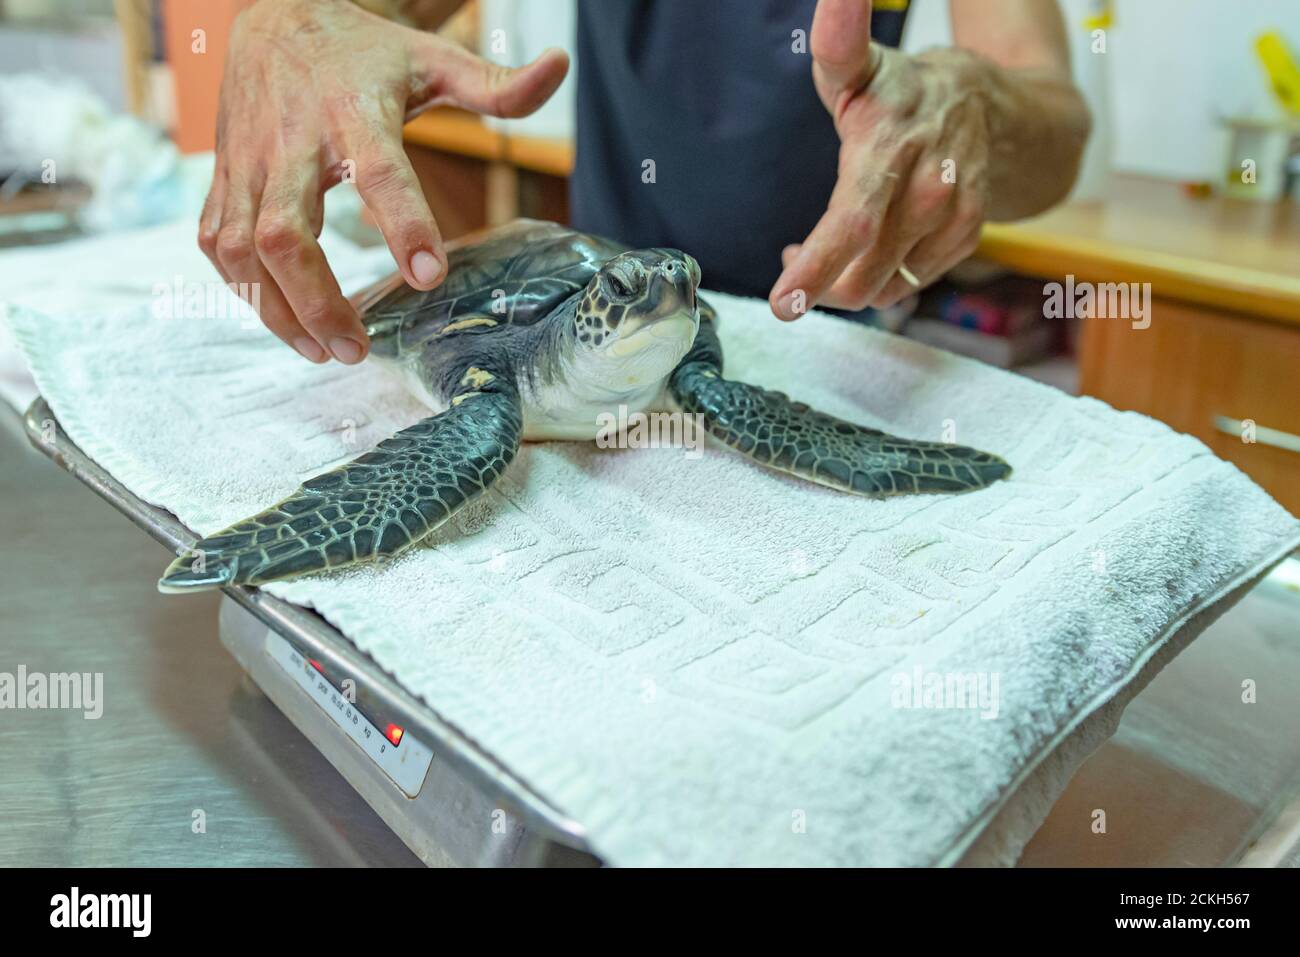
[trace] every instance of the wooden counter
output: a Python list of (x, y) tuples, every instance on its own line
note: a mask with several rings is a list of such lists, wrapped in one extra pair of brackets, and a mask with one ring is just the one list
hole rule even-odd
[(1154, 296), (1300, 325), (1300, 206), (1295, 203), (1258, 203), (1214, 197), (1202, 199), (1191, 198), (1175, 183), (1123, 175), (1114, 179), (1109, 199), (1099, 204), (1062, 206), (1032, 220), (1014, 224), (990, 224), (984, 228), (979, 254), (1024, 274), (1053, 279), (1071, 273), (1079, 280), (1098, 282), (1151, 282)]
[(450, 108), (440, 108), (421, 114), (406, 125), (404, 132), (406, 141), (411, 144), (492, 162), (509, 163), (518, 168), (561, 178), (569, 176), (574, 165), (574, 146), (569, 141), (508, 134), (485, 124), (477, 115)]

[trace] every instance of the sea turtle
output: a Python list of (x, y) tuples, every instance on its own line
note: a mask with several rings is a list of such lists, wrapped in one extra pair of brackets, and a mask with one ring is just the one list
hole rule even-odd
[(168, 592), (262, 583), (394, 556), (426, 537), (501, 476), (524, 439), (593, 440), (602, 416), (623, 405), (630, 411), (664, 410), (670, 398), (684, 412), (701, 413), (708, 433), (757, 462), (831, 488), (869, 496), (924, 492), (956, 492), (981, 488), (1009, 474), (1011, 468), (998, 457), (966, 447), (898, 438), (820, 413), (782, 394), (724, 378), (714, 310), (695, 295), (702, 275), (695, 259), (673, 248), (628, 249), (616, 243), (549, 223), (519, 221), (450, 252), (447, 281), (429, 293), (397, 283), (359, 301), (377, 359), (396, 362), (437, 413), (394, 435), (357, 459), (309, 480), (282, 503), (203, 540), (169, 567), (158, 586)]

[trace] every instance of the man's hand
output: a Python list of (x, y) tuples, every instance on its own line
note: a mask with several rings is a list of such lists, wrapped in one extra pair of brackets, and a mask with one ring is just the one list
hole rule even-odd
[(434, 288), (446, 274), (446, 258), (441, 236), (402, 146), (403, 122), (432, 105), (451, 104), (482, 113), (510, 117), (528, 115), (552, 95), (568, 69), (565, 53), (552, 49), (527, 66), (513, 70), (494, 65), (437, 36), (393, 24), (341, 0), (262, 0), (236, 19), (222, 82), (214, 180), (201, 217), (198, 243), (228, 283), (259, 283), (262, 322), (275, 334), (311, 361), (359, 362), (369, 347), (363, 326), (342, 292), (318, 244), (325, 191), (352, 176), (407, 282), (420, 289)]
[[(1088, 131), (1087, 113), (1069, 81), (1068, 55), (1052, 0), (1012, 0), (1014, 6), (980, 11), (996, 23), (1001, 35), (988, 23), (984, 27), (1008, 47), (1007, 64), (1028, 69), (1007, 70), (969, 50), (949, 49), (908, 56), (870, 42), (870, 0), (819, 0), (810, 37), (814, 84), (840, 135), (839, 174), (827, 211), (806, 240), (783, 251), (783, 272), (769, 296), (772, 309), (780, 319), (794, 319), (817, 304), (852, 310), (893, 305), (916, 289), (905, 275), (927, 285), (974, 251), (986, 216), (1024, 215), (1051, 204), (1068, 191)], [(1041, 63), (1025, 55), (1026, 49), (1040, 55)], [(972, 46), (988, 47), (982, 34)]]

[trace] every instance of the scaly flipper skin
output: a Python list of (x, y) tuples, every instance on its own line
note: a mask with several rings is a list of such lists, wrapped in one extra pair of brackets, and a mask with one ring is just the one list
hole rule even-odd
[(928, 492), (954, 492), (982, 488), (1010, 474), (1010, 466), (997, 456), (962, 446), (906, 440), (850, 423), (816, 411), (780, 393), (721, 378), (721, 354), (711, 310), (701, 302), (701, 324), (694, 346), (671, 376), (670, 385), (673, 396), (686, 412), (703, 414), (707, 429), (712, 435), (764, 465), (839, 490), (873, 496)]
[(352, 462), (304, 482), (297, 492), (273, 507), (195, 544), (203, 562), (191, 553), (174, 561), (158, 584), (162, 592), (186, 592), (239, 584), (258, 584), (395, 556), (428, 535), (496, 480), (518, 450), (523, 423), (514, 380), (474, 367), (463, 372), (448, 410), (403, 430)]

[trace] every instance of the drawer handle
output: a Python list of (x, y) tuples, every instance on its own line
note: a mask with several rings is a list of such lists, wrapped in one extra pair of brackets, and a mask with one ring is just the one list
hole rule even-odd
[[(1253, 429), (1256, 443), (1270, 446), (1293, 452), (1300, 453), (1300, 436), (1290, 433), (1254, 424)], [(1214, 419), (1216, 430), (1240, 439), (1245, 429), (1245, 423), (1241, 420), (1217, 414)]]

